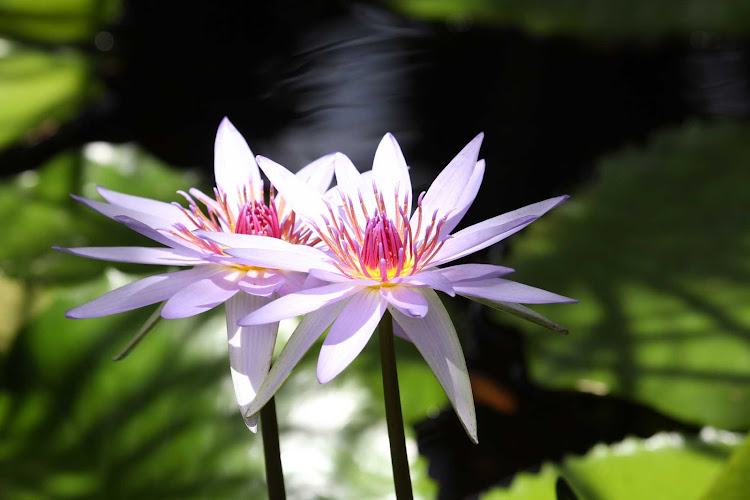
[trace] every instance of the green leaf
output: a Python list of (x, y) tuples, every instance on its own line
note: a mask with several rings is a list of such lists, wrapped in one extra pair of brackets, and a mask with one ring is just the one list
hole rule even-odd
[[(580, 304), (533, 306), (538, 311), (570, 329), (570, 336), (557, 336), (524, 322), (518, 325), (528, 333), (530, 369), (533, 379), (549, 387), (611, 392), (641, 402), (688, 422), (742, 430), (750, 420), (750, 257), (750, 199), (745, 191), (750, 181), (750, 127), (740, 123), (726, 122), (710, 124), (693, 124), (659, 133), (645, 147), (628, 149), (605, 158), (593, 184), (519, 235), (507, 264), (518, 270), (515, 279), (581, 300)], [(497, 315), (499, 321), (513, 320), (506, 315)]]
[(695, 31), (698, 36), (710, 37), (713, 31), (737, 35), (745, 33), (750, 25), (750, 9), (744, 0), (717, 2), (692, 2), (687, 5), (681, 0), (663, 0), (655, 3), (645, 0), (574, 0), (563, 2), (544, 0), (466, 0), (459, 2), (448, 0), (389, 0), (388, 5), (405, 14), (430, 19), (461, 23), (471, 22), (509, 26), (518, 26), (534, 34), (542, 36), (567, 35), (603, 39), (628, 39), (645, 40), (677, 34), (688, 35)]
[(177, 189), (185, 190), (195, 184), (196, 176), (177, 171), (142, 153), (134, 146), (115, 146), (105, 143), (94, 143), (85, 147), (81, 153), (60, 155), (38, 171), (24, 172), (9, 182), (0, 185), (0, 211), (13, 216), (7, 218), (7, 235), (0, 249), (0, 270), (15, 278), (46, 282), (65, 280), (81, 281), (101, 273), (109, 265), (131, 272), (158, 268), (125, 264), (115, 264), (72, 256), (51, 250), (51, 246), (88, 246), (155, 245), (152, 241), (109, 219), (73, 201), (69, 196), (71, 192), (95, 199), (102, 199), (95, 190), (98, 184), (114, 190), (167, 201), (178, 200)]
[[(88, 66), (83, 58), (73, 53), (65, 53), (61, 54), (19, 49), (13, 50), (3, 58), (0, 54), (0, 107), (2, 114), (0, 121), (0, 148), (25, 136), (26, 141), (35, 141), (54, 131), (66, 119), (81, 106), (87, 96)], [(34, 134), (28, 134), (30, 129), (34, 129)]]
[(120, 0), (0, 0), (0, 34), (16, 39), (53, 43), (67, 43), (84, 41), (94, 36), (103, 25), (114, 21), (120, 8)]
[(740, 447), (734, 452), (729, 461), (717, 476), (706, 493), (701, 498), (704, 500), (745, 500), (750, 492), (750, 437), (748, 437)]
[(548, 463), (543, 465), (539, 473), (519, 473), (508, 488), (495, 488), (483, 496), (481, 500), (556, 500), (556, 484), (559, 476), (563, 478), (578, 499), (585, 500), (605, 499), (610, 500), (681, 500), (696, 499), (722, 467), (732, 450), (741, 439), (739, 435), (728, 433), (718, 433), (719, 439), (691, 438), (675, 433), (662, 433), (645, 440), (632, 438), (611, 446), (598, 445), (583, 457), (567, 457), (558, 465)]

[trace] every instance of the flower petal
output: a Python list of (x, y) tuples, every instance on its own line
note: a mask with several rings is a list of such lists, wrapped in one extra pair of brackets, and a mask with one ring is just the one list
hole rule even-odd
[(347, 283), (338, 283), (320, 287), (308, 289), (281, 297), (237, 322), (243, 326), (247, 326), (274, 322), (308, 313), (332, 303), (342, 300), (356, 293), (361, 287)]
[(338, 270), (330, 263), (330, 259), (325, 253), (318, 249), (304, 245), (295, 245), (280, 239), (265, 236), (205, 231), (200, 230), (193, 233), (206, 240), (228, 247), (224, 249), (225, 253), (243, 261), (246, 265), (302, 272), (307, 272), (314, 267), (332, 271)]
[(275, 238), (261, 235), (254, 235), (223, 232), (217, 232), (201, 230), (195, 230), (194, 234), (204, 239), (232, 249), (254, 249), (285, 252), (291, 251), (321, 259), (328, 258), (326, 254), (318, 249), (304, 245), (295, 245), (279, 238)]
[(446, 221), (441, 233), (446, 235), (450, 234), (453, 230), (461, 221), (471, 206), (477, 195), (482, 182), (485, 169), (485, 161), (480, 159), (476, 164), (472, 173), (456, 205), (455, 210), (451, 212)]
[[(336, 188), (339, 192), (333, 196), (334, 204), (341, 205), (341, 193), (346, 198), (352, 201), (356, 217), (358, 218), (358, 223), (362, 225), (366, 223), (362, 207), (362, 203), (367, 211), (371, 214), (375, 211), (375, 201), (372, 180), (374, 180), (374, 174), (369, 180), (358, 171), (349, 158), (344, 155), (339, 153), (340, 156), (336, 158), (335, 167), (335, 171), (337, 184)], [(359, 203), (360, 197), (363, 202)]]
[(341, 301), (329, 305), (305, 315), (300, 323), (290, 337), (270, 371), (259, 388), (255, 397), (246, 410), (245, 416), (252, 416), (258, 412), (277, 391), (300, 360), (320, 336), (331, 324), (344, 308), (346, 301)]
[(409, 174), (404, 156), (398, 143), (392, 134), (387, 133), (380, 142), (375, 154), (372, 171), (374, 179), (379, 191), (383, 195), (388, 215), (395, 221), (399, 212), (399, 206), (403, 205), (401, 201), (405, 195), (407, 200), (407, 215), (411, 213), (412, 188)]
[(238, 405), (248, 428), (253, 432), (257, 432), (257, 416), (246, 417), (245, 413), (256, 395), (259, 388), (266, 378), (270, 368), (278, 329), (278, 323), (246, 327), (237, 327), (237, 320), (268, 303), (270, 299), (251, 295), (244, 293), (238, 293), (226, 301), (226, 320), (231, 374)]
[(375, 284), (380, 283), (380, 281), (369, 279), (354, 279), (341, 273), (337, 268), (336, 271), (331, 271), (313, 268), (309, 272), (310, 276), (322, 282), (339, 283), (347, 282), (347, 283), (365, 286), (369, 286)]
[(251, 269), (237, 282), (240, 288), (249, 294), (264, 297), (269, 297), (278, 290), (285, 284), (286, 280), (283, 274), (278, 271), (270, 269), (258, 269), (260, 270)]
[(115, 219), (119, 216), (126, 216), (142, 223), (154, 229), (168, 229), (172, 227), (173, 222), (158, 216), (138, 211), (125, 207), (85, 198), (75, 195), (71, 195), (75, 200), (92, 209), (110, 218)]
[(387, 301), (374, 289), (365, 288), (351, 298), (339, 316), (333, 324), (322, 346), (317, 367), (317, 378), (320, 383), (327, 383), (347, 367), (362, 350), (371, 337), (374, 330), (385, 312)]
[(445, 308), (435, 292), (430, 289), (417, 289), (418, 293), (423, 294), (429, 305), (428, 314), (423, 318), (410, 318), (393, 307), (388, 308), (427, 362), (445, 391), (466, 431), (474, 443), (478, 442), (475, 410), (474, 406), (471, 386), (463, 352), (455, 329)]
[(86, 247), (66, 248), (54, 246), (53, 249), (79, 256), (96, 259), (109, 261), (161, 265), (167, 265), (190, 266), (204, 264), (205, 260), (191, 256), (188, 256), (173, 249), (169, 248), (131, 247)]
[(493, 278), (484, 280), (466, 281), (453, 284), (457, 294), (473, 297), (477, 297), (493, 301), (532, 304), (549, 303), (575, 303), (579, 301), (570, 298), (520, 283), (498, 278)]
[[(480, 133), (461, 150), (447, 166), (443, 169), (430, 186), (422, 201), (422, 209), (425, 217), (431, 218), (433, 213), (437, 211), (438, 219), (450, 211), (459, 208), (460, 201), (467, 196), (465, 191), (474, 173), (484, 133)], [(412, 229), (416, 229), (416, 222), (412, 223)], [(414, 235), (417, 239), (423, 235)]]
[(73, 319), (79, 319), (100, 317), (131, 310), (166, 300), (192, 283), (214, 274), (222, 273), (224, 269), (220, 266), (210, 265), (204, 265), (192, 269), (170, 273), (155, 275), (135, 281), (114, 290), (100, 297), (66, 312), (66, 317)]
[(256, 200), (260, 200), (262, 183), (255, 158), (244, 138), (229, 120), (225, 117), (220, 123), (215, 140), (214, 151), (214, 166), (216, 185), (222, 192), (226, 194), (229, 206), (233, 208), (237, 214), (240, 208), (240, 193), (246, 190), (249, 196)]
[(289, 204), (296, 214), (308, 222), (320, 227), (324, 227), (322, 215), (328, 211), (323, 201), (323, 195), (297, 177), (285, 168), (269, 159), (262, 156), (256, 157), (259, 166), (282, 198)]
[(392, 321), (393, 331), (394, 335), (407, 341), (411, 343), (411, 340), (401, 326), (397, 321), (395, 317), (392, 316)]
[(179, 223), (192, 225), (191, 221), (180, 208), (172, 204), (146, 198), (113, 191), (97, 185), (97, 190), (102, 197), (111, 204), (118, 205), (138, 212), (150, 214), (164, 219), (173, 223)]
[(416, 287), (429, 287), (443, 292), (450, 296), (455, 296), (455, 292), (451, 283), (448, 279), (443, 276), (440, 269), (434, 269), (436, 270), (422, 271), (413, 275), (394, 279), (391, 281), (409, 284)]
[(520, 304), (503, 302), (496, 302), (471, 296), (467, 296), (467, 298), (488, 306), (497, 310), (509, 313), (549, 329), (565, 334), (569, 333), (568, 329), (555, 323), (538, 313)]
[(296, 177), (319, 193), (325, 193), (332, 182), (334, 171), (334, 165), (337, 153), (333, 153), (322, 157), (312, 162), (298, 171)]
[(147, 225), (142, 222), (125, 215), (115, 216), (114, 219), (131, 229), (157, 242), (177, 250), (188, 255), (192, 255), (198, 258), (202, 258), (202, 251), (198, 250), (198, 247), (174, 235), (168, 230), (157, 230)]
[(188, 285), (173, 295), (166, 303), (161, 314), (165, 319), (175, 319), (193, 316), (209, 310), (223, 303), (237, 293), (239, 289), (237, 282), (240, 276), (240, 272), (231, 268), (226, 268), (221, 272), (203, 278)]
[(306, 286), (308, 275), (305, 273), (290, 271), (283, 271), (275, 270), (284, 277), (284, 283), (277, 291), (280, 297), (303, 290)]
[(424, 317), (427, 313), (428, 309), (428, 304), (425, 298), (420, 294), (411, 290), (406, 286), (390, 286), (388, 287), (380, 287), (380, 294), (385, 300), (404, 314), (411, 317), (420, 318)]
[(519, 231), (550, 210), (564, 202), (569, 197), (565, 195), (533, 204), (495, 217), (461, 230), (448, 239), (431, 263), (436, 265), (454, 260), (487, 247)]
[(224, 252), (242, 261), (247, 265), (261, 267), (292, 271), (307, 272), (313, 268), (320, 268), (331, 271), (337, 270), (332, 264), (301, 250), (302, 245), (298, 245), (299, 248), (291, 249), (286, 251), (236, 248), (225, 249)]
[(451, 282), (455, 284), (462, 281), (466, 281), (498, 277), (512, 273), (513, 269), (506, 267), (487, 264), (462, 264), (444, 268), (439, 270), (442, 275)]

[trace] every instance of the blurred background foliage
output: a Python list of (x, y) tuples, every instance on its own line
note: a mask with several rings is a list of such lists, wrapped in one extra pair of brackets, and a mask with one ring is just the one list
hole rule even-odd
[[(724, 498), (747, 489), (747, 444), (739, 445), (750, 421), (750, 200), (745, 192), (750, 178), (750, 96), (748, 42), (750, 8), (742, 1), (640, 2), (385, 1), (377, 3), (313, 2), (264, 5), (106, 0), (0, 1), (0, 205), (6, 226), (0, 255), (0, 498), (264, 498), (262, 446), (241, 421), (231, 392), (221, 311), (190, 320), (164, 321), (122, 362), (111, 361), (150, 314), (148, 310), (88, 321), (66, 320), (63, 311), (154, 270), (138, 265), (105, 263), (52, 252), (50, 246), (143, 245), (143, 238), (73, 202), (68, 193), (96, 198), (96, 185), (171, 202), (177, 189), (211, 186), (213, 134), (221, 117), (228, 114), (257, 151), (296, 169), (323, 153), (341, 149), (366, 170), (379, 137), (389, 129), (400, 139), (420, 191), (472, 135), (485, 129), (486, 181), (466, 221), (476, 221), (565, 191), (574, 196), (567, 204), (480, 258), (517, 268), (517, 280), (581, 299), (580, 305), (534, 307), (571, 331), (566, 337), (459, 300), (448, 303), (467, 353), (478, 410), (480, 446), (469, 444), (436, 381), (411, 344), (398, 343), (399, 370), (415, 488), (419, 498), (494, 498), (633, 498)], [(373, 343), (335, 382), (319, 387), (314, 376), (315, 346), (277, 396), (289, 498), (388, 498), (391, 487), (377, 351)]]

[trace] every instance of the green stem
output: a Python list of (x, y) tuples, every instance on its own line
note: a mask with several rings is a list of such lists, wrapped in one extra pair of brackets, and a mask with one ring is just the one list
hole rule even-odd
[(286, 496), (284, 483), (282, 466), (280, 457), (279, 436), (274, 397), (271, 398), (265, 406), (260, 410), (260, 424), (263, 442), (268, 496), (269, 500), (285, 500)]
[(389, 437), (392, 467), (396, 494), (398, 500), (412, 500), (413, 496), (405, 441), (403, 420), (401, 408), (394, 345), (393, 325), (390, 313), (387, 310), (379, 325), (379, 338), (381, 357), (381, 362), (387, 425)]

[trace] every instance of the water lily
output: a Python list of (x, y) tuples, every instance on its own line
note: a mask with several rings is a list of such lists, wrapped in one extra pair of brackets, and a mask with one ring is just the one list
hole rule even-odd
[[(215, 142), (215, 187), (212, 197), (194, 188), (180, 194), (188, 201), (188, 207), (97, 188), (105, 202), (73, 196), (82, 203), (165, 246), (161, 247), (102, 247), (56, 248), (76, 255), (111, 261), (191, 267), (185, 270), (150, 276), (125, 285), (87, 303), (67, 311), (67, 318), (92, 318), (114, 314), (165, 301), (161, 314), (163, 318), (183, 318), (202, 313), (225, 302), (231, 373), (238, 403), (243, 415), (270, 367), (278, 323), (239, 327), (238, 320), (271, 301), (272, 297), (300, 290), (310, 261), (318, 261), (324, 254), (312, 246), (321, 242), (280, 197), (274, 197), (271, 190), (269, 202), (265, 202), (263, 185), (254, 155), (237, 129), (226, 118), (220, 123)], [(324, 157), (299, 171), (296, 178), (313, 192), (323, 193), (333, 178), (332, 157)], [(262, 251), (252, 257), (239, 257), (226, 254), (224, 246), (205, 238), (203, 234), (221, 234), (230, 238), (232, 243), (247, 246), (257, 239), (265, 240), (264, 249), (271, 249), (270, 259)], [(291, 248), (296, 261), (279, 270), (273, 265), (278, 259), (291, 254)], [(248, 427), (255, 432), (257, 418), (244, 418)]]
[[(486, 168), (483, 160), (477, 161), (483, 135), (477, 136), (453, 159), (417, 201), (413, 213), (410, 176), (401, 149), (393, 136), (387, 133), (376, 150), (372, 171), (361, 175), (345, 155), (337, 153), (333, 159), (338, 186), (325, 196), (315, 192), (283, 167), (263, 157), (257, 157), (262, 170), (299, 215), (306, 220), (329, 249), (329, 261), (312, 262), (309, 272), (319, 284), (280, 298), (239, 319), (239, 325), (262, 325), (298, 315), (306, 315), (288, 342), (246, 413), (252, 416), (272, 396), (315, 340), (330, 326), (319, 356), (316, 375), (321, 383), (330, 381), (352, 362), (366, 344), (387, 309), (392, 314), (395, 332), (413, 342), (437, 377), (472, 440), (477, 441), (475, 410), (466, 364), (454, 325), (435, 290), (451, 296), (458, 294), (558, 329), (553, 323), (520, 304), (569, 303), (576, 300), (502, 278), (513, 269), (485, 264), (465, 264), (437, 267), (481, 250), (520, 230), (568, 198), (562, 195), (501, 215), (450, 234), (468, 210), (478, 191)], [(228, 248), (228, 254), (241, 258), (252, 256), (260, 247), (250, 249)]]

